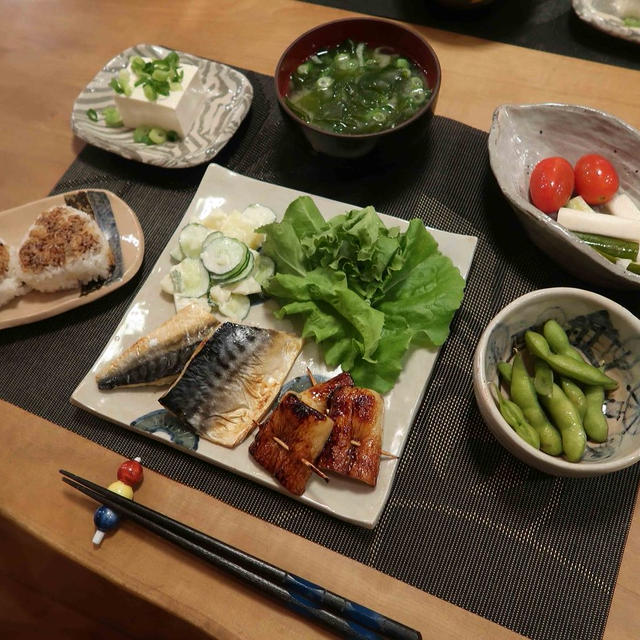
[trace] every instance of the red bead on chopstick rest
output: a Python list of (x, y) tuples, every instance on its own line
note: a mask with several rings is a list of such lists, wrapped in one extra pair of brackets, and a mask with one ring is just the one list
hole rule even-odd
[[(118, 469), (117, 476), (118, 480), (108, 486), (108, 490), (128, 499), (133, 499), (133, 489), (142, 482), (143, 476), (143, 469), (140, 463), (141, 459), (138, 457), (133, 460), (127, 460), (121, 464)], [(100, 545), (104, 537), (105, 533), (113, 530), (118, 526), (120, 518), (118, 514), (107, 506), (103, 505), (94, 512), (94, 522), (96, 529), (93, 539), (93, 544)]]

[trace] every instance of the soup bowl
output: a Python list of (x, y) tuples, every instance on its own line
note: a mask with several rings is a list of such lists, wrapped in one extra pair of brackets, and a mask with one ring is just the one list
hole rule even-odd
[[(434, 111), (441, 83), (441, 71), (439, 61), (432, 47), (417, 33), (397, 23), (374, 18), (348, 18), (322, 24), (304, 33), (291, 43), (281, 56), (275, 71), (275, 90), (280, 105), (289, 120), (300, 129), (315, 151), (331, 156), (342, 158), (355, 158), (363, 156), (376, 149), (389, 154), (401, 153), (424, 138)], [(306, 122), (291, 109), (286, 100), (292, 74), (300, 64), (316, 53), (339, 45), (349, 39), (355, 42), (364, 42), (371, 47), (390, 47), (396, 52), (412, 61), (424, 74), (431, 95), (411, 117), (391, 128), (360, 134), (334, 133)]]

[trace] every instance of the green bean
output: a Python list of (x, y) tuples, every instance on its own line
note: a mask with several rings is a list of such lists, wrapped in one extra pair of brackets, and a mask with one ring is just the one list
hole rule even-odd
[(512, 374), (512, 364), (505, 362), (500, 362), (497, 366), (498, 371), (501, 377), (509, 384), (511, 384)]
[(552, 353), (546, 340), (542, 335), (532, 331), (525, 332), (525, 341), (530, 352), (548, 363), (551, 368), (557, 373), (588, 385), (601, 385), (606, 389), (615, 389), (619, 385), (616, 381), (603, 373), (595, 367), (583, 361), (579, 361), (569, 356)]
[(553, 371), (549, 365), (543, 360), (536, 358), (534, 364), (534, 384), (535, 390), (539, 395), (549, 397), (551, 396), (554, 379)]
[(514, 359), (512, 369), (512, 376), (510, 390), (511, 398), (521, 409), (526, 420), (536, 431), (539, 437), (541, 450), (550, 455), (559, 455), (563, 452), (562, 438), (557, 429), (550, 423), (540, 405), (535, 390), (534, 385), (526, 370), (521, 354), (517, 353)]
[(492, 386), (498, 402), (498, 406), (501, 414), (506, 421), (522, 439), (535, 448), (540, 450), (540, 439), (536, 430), (527, 422), (521, 409), (516, 403), (506, 399), (495, 385)]
[(603, 412), (604, 390), (601, 386), (585, 386), (586, 410), (583, 422), (584, 428), (590, 439), (596, 442), (606, 442), (608, 435), (608, 424)]
[(584, 421), (587, 405), (585, 394), (581, 388), (574, 382), (563, 376), (560, 379), (560, 385), (563, 391), (576, 408), (582, 421)]
[(551, 398), (541, 397), (541, 401), (551, 417), (555, 425), (560, 431), (562, 438), (563, 449), (567, 459), (572, 462), (578, 462), (582, 458), (586, 445), (586, 435), (579, 415), (574, 406), (557, 384), (554, 383)]

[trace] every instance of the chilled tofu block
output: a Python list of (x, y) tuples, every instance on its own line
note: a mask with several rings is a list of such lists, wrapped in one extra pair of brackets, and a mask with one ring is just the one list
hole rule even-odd
[[(143, 86), (134, 87), (131, 95), (115, 94), (115, 102), (125, 127), (134, 128), (141, 126), (148, 126), (161, 128), (167, 131), (175, 130), (182, 139), (188, 134), (193, 124), (200, 106), (204, 98), (204, 90), (199, 75), (197, 66), (185, 64), (181, 64), (180, 68), (184, 73), (182, 83), (182, 90), (173, 91), (167, 96), (158, 95), (155, 101), (148, 100), (144, 93)], [(136, 77), (129, 64), (128, 70), (134, 83)]]

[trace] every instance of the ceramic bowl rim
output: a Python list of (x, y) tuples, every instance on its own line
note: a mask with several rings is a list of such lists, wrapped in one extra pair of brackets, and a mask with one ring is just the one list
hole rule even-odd
[[(572, 463), (562, 458), (549, 455), (530, 446), (518, 436), (502, 417), (491, 394), (488, 382), (484, 375), (487, 349), (489, 338), (495, 327), (520, 309), (524, 304), (541, 299), (572, 296), (586, 301), (622, 317), (640, 334), (640, 319), (621, 305), (599, 294), (586, 290), (569, 287), (555, 287), (537, 290), (523, 295), (509, 303), (496, 314), (485, 328), (477, 344), (473, 361), (473, 387), (477, 403), (481, 410), (484, 422), (500, 444), (514, 455), (527, 464), (552, 475), (579, 477), (597, 476), (621, 470), (640, 461), (640, 435), (636, 447), (633, 451), (618, 459), (609, 461), (588, 463)], [(485, 419), (483, 409), (488, 412), (491, 420)], [(509, 446), (504, 445), (503, 440), (507, 442)]]
[(498, 119), (502, 113), (512, 110), (525, 110), (542, 109), (572, 111), (581, 115), (592, 114), (616, 124), (620, 126), (637, 139), (640, 145), (640, 131), (617, 117), (596, 108), (565, 103), (546, 102), (542, 103), (514, 104), (510, 103), (501, 104), (494, 109), (488, 140), (489, 160), (493, 175), (503, 195), (512, 207), (534, 219), (535, 221), (549, 229), (557, 236), (579, 251), (584, 258), (605, 270), (612, 276), (637, 286), (640, 285), (640, 275), (621, 270), (611, 263), (605, 258), (575, 237), (555, 220), (538, 209), (531, 203), (516, 193), (510, 193), (500, 176), (496, 154), (497, 141), (501, 134)]
[[(309, 29), (297, 37), (289, 44), (281, 55), (276, 65), (274, 73), (274, 83), (277, 100), (284, 111), (300, 125), (320, 134), (343, 141), (356, 140), (361, 141), (388, 135), (401, 130), (419, 119), (427, 113), (438, 98), (441, 84), (442, 71), (438, 56), (429, 42), (416, 31), (403, 24), (390, 20), (374, 17), (363, 17), (353, 16), (324, 22)], [(279, 90), (278, 83), (281, 68), (292, 48), (302, 39), (317, 31), (338, 23), (345, 22), (365, 22), (391, 25), (410, 34), (422, 42), (433, 59), (436, 70), (436, 80), (430, 97), (425, 103), (413, 116), (394, 127), (379, 131), (361, 134), (342, 134), (329, 131), (308, 123), (303, 120), (289, 108)]]

